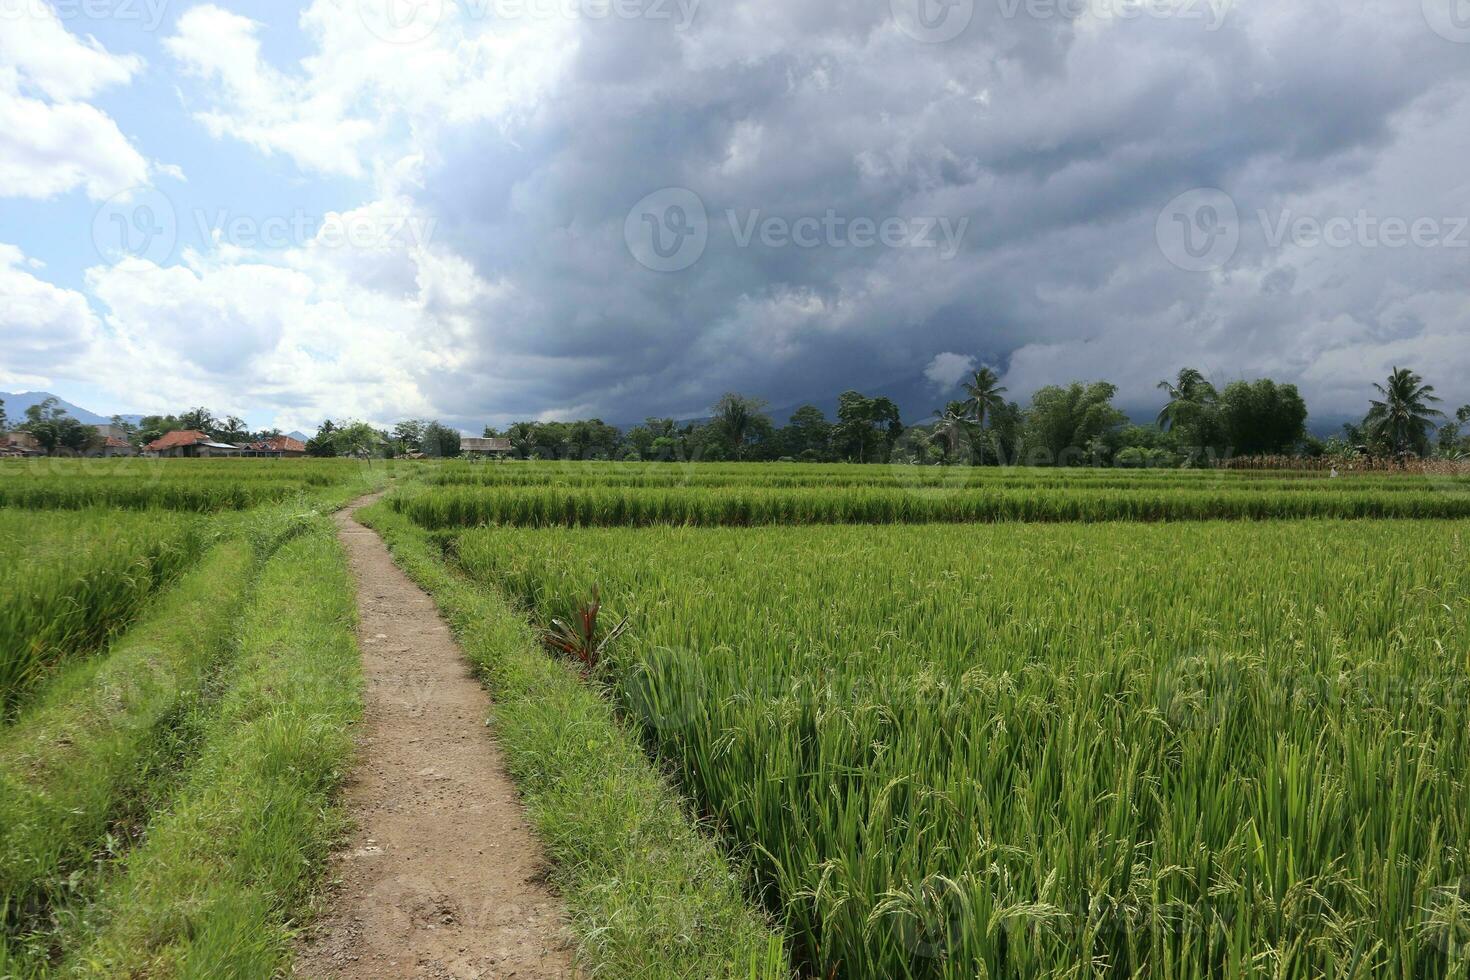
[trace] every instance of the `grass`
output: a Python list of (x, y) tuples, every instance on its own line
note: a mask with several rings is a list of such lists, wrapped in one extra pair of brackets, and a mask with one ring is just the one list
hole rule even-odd
[(174, 514), (124, 515), (100, 509), (69, 515), (39, 515), (22, 511), (0, 509), (0, 593), (8, 597), (0, 606), (0, 720), (4, 720), (45, 675), (65, 659), (97, 649), (129, 624), (148, 598), (196, 561), (207, 539), (197, 519)]
[(750, 854), (766, 902), (783, 917), (795, 954), (811, 975), (856, 978), (1078, 977), (1454, 977), (1470, 968), (1470, 740), (1470, 541), (1456, 522), (1307, 522), (1250, 524), (475, 530), (446, 539), (467, 574), (516, 598), (537, 622), (565, 615), (600, 587), (605, 616), (632, 620), (603, 674), (617, 703), (739, 852)]
[(289, 965), (291, 924), (308, 899), (313, 881), (342, 825), (330, 801), (352, 753), (351, 728), (361, 709), (360, 661), (352, 630), (355, 619), (354, 593), (343, 555), (326, 520), (320, 518), (310, 530), (295, 537), (265, 566), (245, 621), (230, 687), (205, 731), (202, 751), (175, 799), (150, 819), (145, 842), (122, 859), (120, 872), (79, 922), (79, 934), (61, 972), (71, 976), (128, 977), (267, 977), (281, 974)]
[(476, 587), (446, 567), (423, 532), (382, 504), (358, 515), (383, 536), (406, 571), (433, 595), (495, 698), (494, 728), (534, 824), (554, 864), (553, 880), (567, 902), (580, 943), (579, 962), (594, 976), (664, 980), (738, 976), (774, 980), (791, 975), (780, 939), (750, 908), (741, 889), (743, 878), (691, 824), (677, 796), (648, 763), (637, 736), (618, 721), (609, 703), (580, 681), (576, 670), (547, 656), (531, 626), (494, 590)]

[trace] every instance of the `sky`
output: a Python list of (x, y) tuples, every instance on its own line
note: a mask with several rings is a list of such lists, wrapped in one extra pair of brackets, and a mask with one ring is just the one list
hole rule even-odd
[(696, 417), (732, 389), (781, 406), (832, 404), (841, 390), (903, 391), (910, 416), (944, 404), (976, 366), (994, 365), (1014, 399), (1069, 380), (1112, 380), (1131, 413), (1157, 411), (1159, 380), (1195, 365), (1218, 383), (1267, 376), (1299, 385), (1316, 421), (1362, 415), (1373, 384), (1399, 365), (1419, 370), (1453, 408), (1470, 394), (1470, 0), (405, 0), (0, 0), (0, 391), (49, 390), (99, 413), (176, 411), (199, 404), (266, 426), (313, 431), (321, 419), (438, 417), (469, 432), (522, 419)]

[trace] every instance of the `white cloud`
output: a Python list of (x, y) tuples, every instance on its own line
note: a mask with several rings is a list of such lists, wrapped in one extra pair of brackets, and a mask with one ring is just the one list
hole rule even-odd
[(264, 25), (208, 3), (188, 10), (178, 20), (177, 33), (163, 42), (185, 73), (208, 84), (195, 115), (214, 137), (239, 139), (263, 153), (288, 155), (305, 171), (354, 177), (376, 175), (391, 190), (395, 161), (433, 146), (432, 132), (444, 124), (508, 117), (527, 110), (549, 89), (562, 63), (575, 52), (571, 25), (561, 18), (485, 22), (465, 15), (457, 4), (446, 4), (445, 22), (431, 35), (414, 44), (389, 44), (370, 30), (372, 0), (316, 0), (301, 14), (300, 25), (317, 47), (295, 72), (281, 72), (262, 57), (259, 35)]
[[(358, 248), (317, 238), (304, 247), (268, 255), (237, 248), (222, 248), (205, 255), (186, 251), (182, 265), (166, 267), (135, 258), (88, 271), (88, 286), (104, 311), (110, 355), (94, 364), (89, 380), (120, 395), (137, 392), (136, 378), (147, 376), (155, 409), (202, 403), (221, 411), (271, 413), (279, 427), (311, 430), (325, 418), (355, 417), (386, 425), (404, 416), (442, 414), (431, 394), (434, 373), (457, 368), (465, 352), (466, 324), (491, 290), (458, 260), (423, 243), (401, 248)], [(367, 221), (396, 205), (381, 202), (341, 217), (349, 223)]]
[(977, 358), (950, 352), (937, 354), (926, 368), (924, 372), (925, 377), (942, 393), (951, 391), (966, 377), (975, 370)]
[(148, 165), (107, 115), (87, 103), (51, 103), (23, 96), (0, 85), (0, 195), (47, 199), (83, 186), (91, 199), (100, 200), (148, 182)]
[(39, 270), (41, 263), (26, 258), (19, 248), (0, 242), (0, 339), (6, 355), (0, 365), (0, 383), (8, 385), (27, 385), (62, 372), (86, 370), (85, 355), (96, 338), (98, 323), (84, 296), (76, 292), (60, 288), (33, 275), (30, 270)]
[(149, 166), (108, 115), (85, 101), (107, 88), (129, 83), (142, 67), (141, 58), (110, 54), (94, 39), (71, 35), (48, 4), (32, 3), (0, 33), (0, 196), (46, 199), (82, 186), (92, 199), (102, 199), (148, 180)]

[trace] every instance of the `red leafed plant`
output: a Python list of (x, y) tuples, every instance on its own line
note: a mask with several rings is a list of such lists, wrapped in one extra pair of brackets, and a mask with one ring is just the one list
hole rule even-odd
[(628, 619), (624, 619), (599, 639), (598, 630), (598, 620), (601, 607), (599, 590), (594, 586), (591, 600), (579, 607), (575, 622), (570, 624), (558, 619), (552, 619), (551, 628), (545, 631), (544, 642), (548, 648), (568, 656), (577, 661), (584, 675), (588, 675), (598, 666), (606, 649), (628, 628)]

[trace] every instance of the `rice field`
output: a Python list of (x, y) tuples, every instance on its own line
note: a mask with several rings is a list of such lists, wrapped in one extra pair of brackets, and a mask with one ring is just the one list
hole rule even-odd
[[(334, 829), (330, 793), (349, 748), (346, 737), (358, 691), (347, 569), (323, 512), (380, 484), (383, 474), (350, 461), (47, 461), (0, 464), (0, 939), (0, 977), (183, 975), (267, 976), (289, 958), (289, 919), (298, 914)], [(219, 965), (219, 972), (150, 961), (153, 939), (135, 941), (120, 953), (102, 939), (119, 919), (111, 895), (127, 895), (128, 924), (154, 938), (188, 908), (211, 928), (205, 902), (251, 909), (228, 936), (190, 934), (191, 957)], [(180, 810), (195, 798), (233, 801), (238, 827), (201, 830), (218, 856), (232, 847), (258, 851), (247, 870), (221, 877), (216, 868), (185, 884), (199, 842), (179, 837)], [(284, 698), (275, 679), (262, 690), (248, 689), (249, 674), (230, 667), (270, 662), (276, 674), (330, 672), (330, 699), (313, 701), (299, 684)], [(247, 828), (283, 818), (282, 847), (259, 847)], [(241, 768), (259, 742), (259, 771)], [(289, 819), (278, 812), (287, 799), (301, 801)], [(281, 757), (311, 756), (310, 767), (281, 761)], [(158, 897), (136, 883), (147, 873)], [(305, 605), (320, 614), (307, 619), (294, 614)], [(318, 647), (333, 651), (327, 660), (311, 659)]]
[[(1200, 474), (1141, 477), (1133, 487), (1092, 487), (1087, 473), (1076, 484), (923, 495), (877, 485), (637, 487), (574, 472), (567, 484), (488, 474), (469, 487), (446, 467), (437, 487), (404, 491), (393, 506), (430, 531), (458, 570), (512, 598), (535, 624), (568, 619), (597, 592), (606, 623), (630, 622), (594, 677), (733, 851), (752, 864), (751, 894), (782, 924), (801, 975), (852, 978), (1079, 977), (1450, 977), (1470, 968), (1470, 550), (1456, 489), (1365, 476), (1359, 486), (1301, 489), (1305, 476)], [(751, 479), (785, 467), (745, 467)]]
[(929, 524), (934, 523), (1261, 520), (1294, 518), (1415, 519), (1470, 517), (1470, 493), (1427, 486), (1390, 492), (1370, 489), (1262, 489), (1232, 486), (1040, 487), (998, 484), (993, 487), (896, 489), (889, 487), (854, 486), (831, 488), (810, 485), (778, 488), (733, 486), (660, 488), (531, 486), (517, 487), (433, 488), (394, 496), (393, 505), (427, 530), (482, 525), (601, 527), (669, 525), (736, 526), (831, 524)]
[(119, 513), (98, 508), (67, 515), (0, 509), (0, 592), (6, 599), (0, 606), (0, 716), (13, 709), (25, 692), (65, 658), (94, 650), (126, 627), (145, 601), (198, 558), (205, 536), (200, 522), (191, 515)]
[[(411, 465), (370, 520), (438, 601), (498, 700), (493, 726), (550, 854), (588, 975), (633, 978), (736, 975), (773, 980), (969, 980), (973, 978), (1453, 978), (1470, 973), (1470, 630), (1470, 486), (1460, 474), (972, 469), (881, 466), (448, 463)], [(285, 975), (291, 939), (338, 821), (331, 806), (358, 697), (349, 579), (322, 513), (380, 482), (383, 473), (348, 461), (226, 461), (0, 467), (0, 736), (0, 975)], [(596, 595), (603, 637), (628, 622), (593, 670), (557, 661), (537, 640), (555, 619), (568, 623)]]

